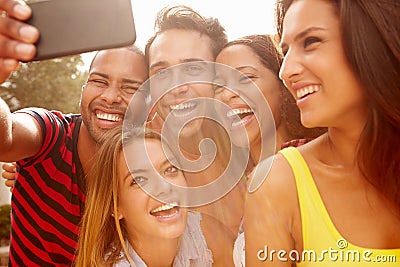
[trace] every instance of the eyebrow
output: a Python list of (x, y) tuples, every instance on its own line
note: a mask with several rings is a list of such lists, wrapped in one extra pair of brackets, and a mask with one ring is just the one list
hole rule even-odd
[(167, 158), (161, 162), (160, 166), (163, 167), (165, 167), (169, 165), (175, 166), (173, 167), (180, 169), (174, 165), (172, 162), (177, 162), (177, 160), (174, 156), (170, 156), (172, 157), (168, 157), (172, 160), (168, 160), (168, 158)]
[(142, 81), (138, 81), (125, 78), (123, 78), (122, 81), (124, 83), (135, 83), (142, 84), (143, 82)]
[[(128, 174), (125, 176), (124, 180), (125, 180), (131, 175), (135, 176), (133, 175), (140, 173), (145, 173), (149, 171), (149, 169), (136, 169), (129, 172), (128, 170)], [(161, 167), (161, 168), (166, 166), (170, 164), (174, 166), (175, 168), (175, 165), (171, 163), (168, 159), (166, 159), (162, 161), (160, 165)], [(176, 161), (176, 158), (172, 156), (171, 161)], [(158, 173), (157, 170), (156, 172)]]
[(93, 73), (89, 73), (89, 76), (95, 75), (100, 76), (104, 78), (105, 78), (109, 79), (109, 75), (103, 73), (95, 72), (91, 72)]
[[(320, 27), (312, 26), (299, 33), (295, 36), (294, 41), (297, 41), (305, 36), (311, 32), (316, 31), (326, 31), (327, 29)], [(281, 48), (287, 44), (283, 42), (284, 43), (280, 43), (280, 46)]]
[[(142, 83), (144, 82), (135, 80), (124, 78), (123, 77), (121, 81), (124, 83), (143, 84)], [(109, 75), (107, 74), (102, 73), (98, 72), (93, 72), (89, 74), (89, 77), (93, 75), (96, 75), (102, 77), (106, 79), (110, 79)]]
[[(150, 70), (152, 70), (157, 67), (164, 66), (168, 66), (168, 62), (166, 61), (160, 61), (156, 62), (150, 66)], [(182, 60), (179, 62), (184, 63), (194, 62), (196, 61), (205, 62), (205, 60), (204, 59), (196, 58), (189, 58)]]
[(252, 66), (246, 65), (247, 66), (242, 66), (235, 68), (240, 71), (247, 68), (250, 68), (254, 70), (258, 70), (256, 68)]
[(154, 69), (155, 68), (160, 66), (164, 66), (168, 65), (167, 61), (159, 61), (155, 63), (150, 66), (150, 70)]
[(204, 59), (196, 58), (190, 58), (182, 60), (182, 63), (195, 62), (197, 61), (204, 62), (206, 61)]

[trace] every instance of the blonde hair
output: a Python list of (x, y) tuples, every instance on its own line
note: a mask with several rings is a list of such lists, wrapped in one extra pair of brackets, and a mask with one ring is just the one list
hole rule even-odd
[(118, 212), (119, 183), (118, 174), (118, 162), (123, 148), (123, 144), (129, 142), (134, 138), (144, 138), (161, 139), (159, 134), (146, 128), (140, 127), (134, 128), (126, 133), (122, 134), (122, 127), (116, 127), (105, 134), (102, 138), (101, 146), (95, 158), (95, 162), (89, 174), (87, 182), (87, 193), (85, 209), (82, 219), (81, 231), (78, 246), (76, 261), (76, 266), (82, 267), (91, 266), (112, 266), (117, 262), (121, 260), (120, 252), (124, 251), (126, 259), (130, 262), (131, 266), (135, 266), (129, 254), (126, 246), (127, 234), (126, 228), (124, 222), (120, 222)]

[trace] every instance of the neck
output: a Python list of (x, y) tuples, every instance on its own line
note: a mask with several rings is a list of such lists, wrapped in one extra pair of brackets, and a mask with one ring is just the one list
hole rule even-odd
[(325, 140), (330, 148), (329, 152), (330, 156), (325, 159), (327, 163), (333, 164), (345, 168), (350, 169), (354, 169), (357, 165), (357, 156), (356, 158), (357, 147), (359, 140), (359, 133), (354, 132), (350, 133), (345, 133), (338, 129), (330, 128), (327, 133)]
[(97, 144), (93, 138), (92, 138), (83, 122), (80, 127), (80, 130), (78, 138), (78, 142), (77, 146), (79, 158), (81, 162), (85, 175), (87, 174), (91, 167), (93, 163), (93, 156), (97, 151), (98, 149)]
[(281, 145), (285, 142), (287, 142), (293, 140), (294, 138), (290, 135), (285, 123), (280, 123), (280, 124), (276, 130), (276, 145), (275, 152), (277, 152), (281, 149)]
[(262, 159), (260, 159), (261, 154), (261, 150), (262, 146), (261, 140), (259, 137), (256, 143), (251, 144), (250, 149), (250, 159), (249, 159), (253, 164), (254, 166), (258, 164)]
[[(268, 147), (269, 143), (266, 147), (264, 144), (264, 148), (268, 148), (268, 150), (269, 151), (264, 151), (265, 155), (261, 157), (261, 150), (263, 143), (262, 145), (261, 135), (251, 143), (250, 152), (250, 158), (255, 165), (259, 163), (260, 161), (264, 160), (266, 155), (268, 157), (272, 155), (268, 152), (272, 152), (271, 151)], [(282, 123), (281, 123), (276, 130), (275, 141), (275, 153), (279, 151), (281, 148), (282, 143), (293, 140), (292, 139), (286, 127), (287, 126)], [(268, 136), (264, 138), (263, 142), (269, 142), (267, 141), (274, 137), (272, 136)]]
[(360, 136), (365, 126), (368, 112), (367, 113), (367, 107), (356, 107), (345, 115), (342, 120), (338, 121), (335, 126), (329, 127), (325, 140), (330, 148), (329, 153), (332, 155), (326, 155), (324, 159), (330, 164), (345, 168), (350, 170), (354, 170), (358, 171), (357, 154), (357, 150), (360, 139)]
[[(135, 251), (146, 264), (147, 266), (168, 267), (172, 266), (175, 257), (177, 253), (180, 241), (179, 238), (169, 239), (164, 239), (157, 237), (152, 238), (147, 238), (141, 241), (144, 242), (132, 241), (131, 244)], [(153, 255), (158, 255), (156, 257)]]
[(179, 146), (182, 151), (182, 153), (190, 159), (197, 159), (201, 154), (201, 153), (199, 149), (199, 145), (201, 141), (202, 140), (208, 136), (204, 135), (202, 131), (199, 131), (196, 135), (188, 137), (180, 137), (179, 140)]

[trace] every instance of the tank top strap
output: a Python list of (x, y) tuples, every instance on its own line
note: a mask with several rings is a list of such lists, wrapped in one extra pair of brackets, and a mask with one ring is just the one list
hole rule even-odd
[[(371, 249), (358, 247), (346, 241), (339, 233), (334, 225), (324, 204), (307, 163), (296, 147), (288, 147), (279, 152), (285, 157), (292, 169), (295, 179), (300, 210), (302, 227), (303, 247), (303, 252), (300, 252), (300, 256), (303, 261), (296, 266), (307, 267), (321, 266), (326, 267), (332, 266), (339, 267), (349, 266), (353, 267), (380, 266), (390, 267), (399, 266), (400, 256), (400, 249)], [(330, 257), (331, 253), (334, 257)]]
[(323, 248), (335, 244), (337, 237), (332, 233), (330, 225), (331, 223), (329, 217), (324, 216), (325, 207), (323, 203), (311, 173), (305, 160), (296, 147), (289, 147), (279, 151), (286, 158), (290, 165), (294, 174), (296, 184), (301, 216), (303, 241), (303, 249), (316, 248)]

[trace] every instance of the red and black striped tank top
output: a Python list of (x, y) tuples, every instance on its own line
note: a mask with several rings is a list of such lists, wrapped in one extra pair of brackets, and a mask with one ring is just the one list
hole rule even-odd
[(24, 112), (36, 118), (42, 129), (44, 139), (41, 149), (34, 157), (22, 160), (17, 163), (19, 168), (12, 196), (12, 219), (11, 240), (9, 258), (9, 266), (71, 266), (75, 255), (81, 215), (84, 207), (85, 189), (84, 177), (77, 151), (77, 146), (79, 131), (82, 120), (80, 115), (65, 115), (55, 111), (50, 112), (43, 109), (26, 109), (18, 112)]

